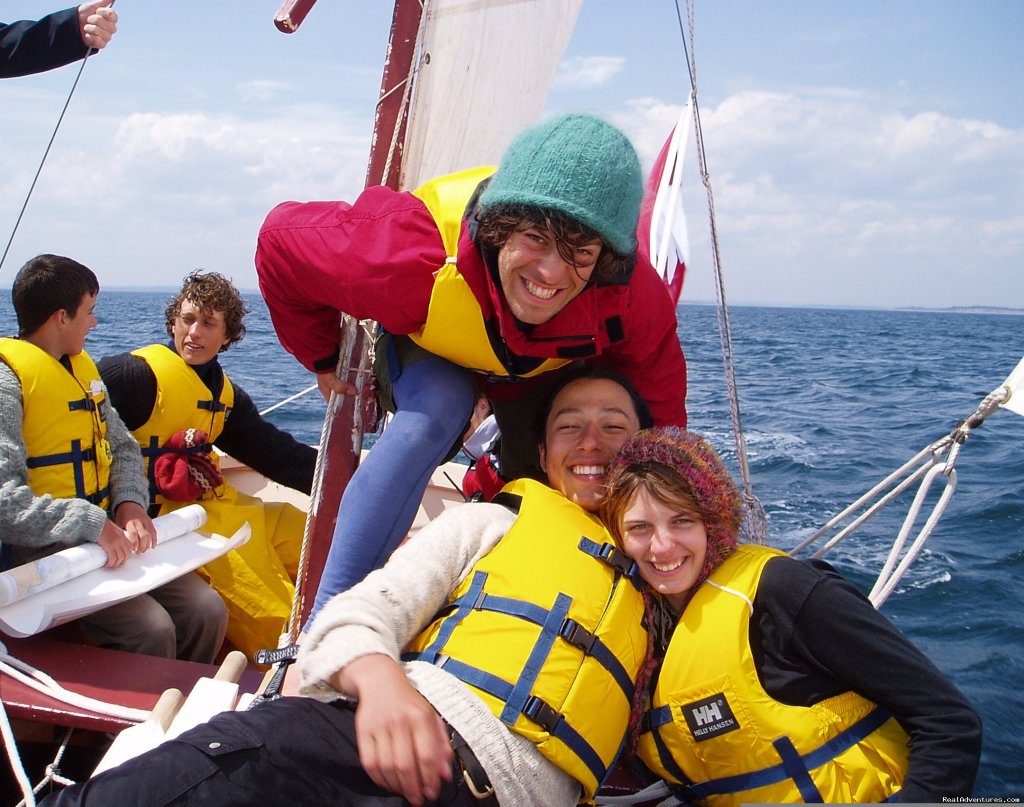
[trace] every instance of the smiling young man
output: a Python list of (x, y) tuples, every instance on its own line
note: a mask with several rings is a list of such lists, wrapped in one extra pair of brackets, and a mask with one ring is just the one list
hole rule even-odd
[(246, 305), (231, 281), (216, 272), (191, 272), (164, 312), (169, 341), (103, 359), (98, 368), (110, 391), (111, 401), (139, 443), (145, 460), (153, 511), (164, 513), (200, 499), (209, 514), (206, 529), (230, 536), (247, 520), (254, 532), (248, 543), (202, 568), (226, 602), (231, 616), (227, 638), (250, 656), (258, 649), (276, 647), (291, 607), (305, 515), (292, 505), (264, 502), (239, 492), (219, 476), (219, 460), (209, 448), (214, 445), (278, 483), (309, 493), (317, 453), (262, 418), (245, 390), (232, 383), (218, 361), (219, 354), (244, 338)]
[(594, 368), (567, 376), (544, 408), (540, 425), (551, 486), (527, 479), (509, 484), (494, 503), (470, 503), (446, 510), (398, 550), (383, 568), (330, 602), (315, 621), (298, 659), (305, 697), (284, 697), (246, 712), (227, 713), (130, 762), (45, 800), (46, 807), (122, 804), (150, 807), (193, 804), (277, 804), (444, 805), (466, 807), (503, 804), (567, 807), (592, 796), (622, 746), (637, 671), (647, 648), (642, 599), (627, 562), (591, 509), (600, 503), (602, 480), (596, 470), (608, 468), (627, 437), (651, 422), (643, 402), (613, 374)]
[[(85, 337), (96, 324), (95, 307), (100, 285), (92, 271), (77, 262), (57, 255), (40, 255), (25, 263), (11, 287), (20, 336), (0, 339), (0, 537), (3, 541), (5, 566), (17, 566), (80, 543), (95, 542), (106, 551), (108, 568), (121, 567), (132, 554), (146, 552), (155, 542), (155, 530), (146, 510), (148, 497), (137, 444), (109, 403), (106, 390), (93, 361), (84, 350)], [(193, 572), (155, 590), (82, 618), (77, 622), (86, 636), (97, 644), (146, 654), (211, 663), (222, 642), (227, 618), (222, 600)]]
[(322, 391), (352, 392), (336, 378), (340, 313), (377, 321), (385, 333), (377, 346), (377, 378), (383, 404), (396, 414), (355, 474), (342, 498), (331, 550), (313, 610), (381, 564), (406, 535), (431, 475), (463, 434), (479, 393), (490, 399), (502, 434), (500, 468), (506, 480), (536, 472), (536, 445), (528, 437), (538, 405), (553, 377), (571, 363), (594, 361), (621, 371), (646, 400), (657, 423), (685, 425), (686, 375), (672, 299), (649, 262), (637, 257), (636, 231), (643, 186), (637, 154), (623, 132), (593, 116), (572, 113), (547, 120), (518, 134), (497, 168), (476, 168), (437, 178), (408, 193), (370, 187), (353, 202), (285, 202), (271, 211), (260, 233), (255, 259), (261, 287), (282, 345), (316, 375)]

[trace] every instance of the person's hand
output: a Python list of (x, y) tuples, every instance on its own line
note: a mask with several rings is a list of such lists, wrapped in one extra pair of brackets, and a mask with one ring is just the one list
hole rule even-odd
[(78, 16), (80, 33), (83, 41), (86, 45), (98, 50), (104, 48), (109, 42), (117, 29), (118, 15), (109, 4), (111, 0), (91, 0), (78, 6)]
[(114, 522), (122, 528), (134, 551), (140, 554), (145, 552), (156, 545), (157, 540), (156, 529), (145, 509), (135, 502), (127, 501), (122, 503), (117, 507)]
[(413, 688), (401, 667), (389, 656), (374, 654), (358, 658), (333, 676), (330, 683), (339, 691), (358, 697), (355, 724), (360, 761), (365, 771), (376, 784), (400, 795), (416, 807), (438, 797), (442, 780), (451, 781), (454, 752), (450, 745), (445, 724), (430, 704)]
[(107, 555), (107, 561), (104, 568), (117, 568), (123, 565), (131, 556), (134, 550), (133, 546), (126, 535), (124, 530), (107, 518), (105, 522), (99, 538), (97, 542)]
[(325, 373), (317, 373), (316, 376), (317, 385), (325, 401), (329, 401), (331, 393), (333, 392), (339, 395), (355, 395), (357, 392), (355, 385), (344, 381), (339, 378), (333, 370)]

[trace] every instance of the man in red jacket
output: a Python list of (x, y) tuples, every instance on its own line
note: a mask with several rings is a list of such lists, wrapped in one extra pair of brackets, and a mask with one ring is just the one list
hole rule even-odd
[[(353, 202), (282, 203), (270, 213), (260, 233), (256, 256), (260, 285), (282, 345), (317, 376), (322, 391), (353, 392), (335, 376), (340, 314), (378, 321), (385, 336), (377, 344), (376, 372), (384, 404), (396, 414), (345, 490), (331, 550), (312, 612), (380, 566), (408, 531), (431, 473), (462, 436), (479, 392), (491, 400), (502, 434), (501, 469), (506, 478), (517, 478), (536, 465), (534, 442), (529, 436), (538, 401), (559, 369), (577, 362), (598, 363), (622, 372), (646, 400), (657, 424), (685, 425), (685, 363), (677, 335), (673, 299), (651, 265), (637, 258), (636, 230), (643, 185), (636, 151), (622, 132), (598, 118), (574, 113), (551, 119), (524, 131), (511, 144), (499, 168), (472, 169), (436, 179), (409, 193), (374, 186)], [(602, 474), (604, 469), (580, 468), (579, 475)]]

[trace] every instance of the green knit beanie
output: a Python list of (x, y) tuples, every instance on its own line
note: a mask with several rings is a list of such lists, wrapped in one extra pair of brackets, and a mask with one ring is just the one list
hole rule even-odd
[(637, 244), (635, 234), (643, 188), (639, 160), (631, 143), (621, 131), (601, 119), (585, 114), (567, 114), (543, 122), (524, 131), (510, 144), (497, 171), (480, 198), (480, 207), (484, 214), (503, 207), (522, 205), (557, 211), (574, 219), (595, 232), (619, 254), (628, 255), (635, 251)]

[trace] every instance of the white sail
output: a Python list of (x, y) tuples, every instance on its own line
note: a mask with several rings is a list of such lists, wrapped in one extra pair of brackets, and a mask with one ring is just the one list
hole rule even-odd
[(464, 168), (496, 164), (510, 141), (520, 130), (538, 120), (575, 25), (583, 0), (431, 0), (426, 10), (402, 176), (402, 187), (412, 188), (433, 177)]
[(1007, 394), (1006, 400), (1002, 403), (1002, 407), (1018, 414), (1024, 416), (1024, 359), (1023, 357), (1016, 367), (1007, 378), (1004, 382), (1003, 386)]

